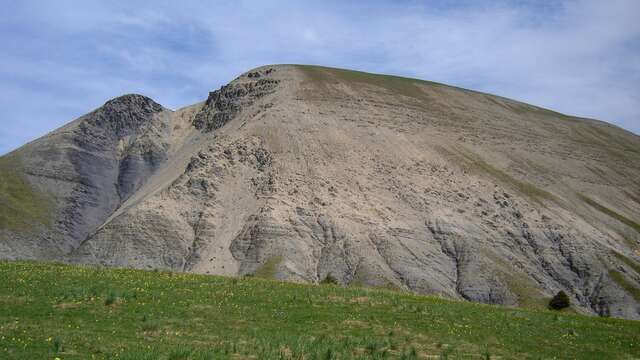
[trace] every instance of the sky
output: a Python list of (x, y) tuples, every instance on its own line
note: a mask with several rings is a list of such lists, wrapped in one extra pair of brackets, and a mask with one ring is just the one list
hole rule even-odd
[(314, 64), (419, 78), (500, 95), (572, 115), (601, 119), (640, 134), (640, 0), (513, 0), (411, 1), (405, 0), (325, 1), (161, 1), (29, 1), (0, 0), (0, 154), (6, 153), (100, 106), (109, 99), (127, 93), (139, 93), (150, 97), (166, 107), (175, 109), (206, 99), (208, 94), (247, 70), (261, 65), (284, 63)]

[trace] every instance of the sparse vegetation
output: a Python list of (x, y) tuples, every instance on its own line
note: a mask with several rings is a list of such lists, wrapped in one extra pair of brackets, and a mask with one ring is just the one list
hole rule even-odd
[(475, 154), (467, 149), (462, 147), (457, 147), (453, 149), (449, 149), (436, 145), (435, 149), (447, 158), (453, 159), (462, 164), (466, 165), (470, 170), (482, 173), (490, 176), (499, 182), (517, 191), (521, 194), (542, 205), (542, 200), (546, 200), (553, 201), (558, 204), (561, 204), (561, 200), (554, 195), (534, 185), (517, 179), (483, 160), (479, 155)]
[(265, 261), (251, 276), (262, 278), (271, 279), (275, 278), (279, 266), (282, 261), (282, 256), (274, 256)]
[(578, 194), (579, 197), (586, 203), (597, 210), (613, 218), (635, 230), (636, 232), (640, 233), (640, 224), (613, 210), (605, 206), (590, 198), (583, 194)]
[(20, 164), (19, 156), (15, 154), (10, 154), (0, 157), (0, 229), (6, 229), (14, 231), (28, 231), (34, 229), (33, 224), (41, 224), (47, 226), (51, 224), (51, 200), (46, 196), (35, 189), (19, 172)]
[(488, 174), (504, 184), (513, 188), (534, 201), (541, 202), (542, 199), (550, 200), (554, 200), (558, 202), (555, 196), (550, 193), (531, 184), (517, 179), (488, 163), (482, 159), (467, 152), (466, 154), (463, 154), (473, 167)]
[(545, 166), (529, 158), (524, 157), (520, 157), (512, 155), (508, 155), (509, 159), (519, 166), (520, 168), (528, 173), (531, 173), (541, 175), (548, 177), (553, 174), (551, 170)]
[(610, 278), (614, 280), (618, 285), (633, 297), (636, 301), (640, 301), (640, 289), (632, 282), (627, 279), (624, 274), (619, 271), (611, 269), (608, 273)]
[(548, 304), (548, 299), (533, 282), (530, 278), (516, 269), (509, 263), (488, 249), (484, 248), (481, 251), (483, 256), (485, 256), (492, 260), (498, 266), (495, 270), (498, 278), (502, 280), (513, 294), (517, 296), (519, 306), (530, 309), (545, 309)]
[(638, 250), (640, 246), (640, 237), (638, 237), (640, 235), (640, 234), (636, 234), (635, 236), (639, 238), (638, 239), (638, 240), (633, 239), (632, 236), (629, 235), (625, 233), (618, 231), (616, 231), (623, 241), (629, 248), (634, 250)]
[(614, 129), (605, 125), (581, 121), (575, 123), (572, 133), (575, 141), (587, 144), (591, 146), (596, 145), (598, 149), (609, 156), (613, 159), (628, 160), (635, 161), (640, 151), (635, 143), (629, 140), (626, 134), (620, 132), (616, 133)]
[(627, 191), (625, 191), (625, 195), (631, 199), (635, 202), (640, 205), (640, 197), (636, 196), (633, 194)]
[(621, 261), (635, 271), (636, 273), (640, 275), (640, 263), (639, 263), (628, 257), (616, 251), (612, 251), (613, 256), (620, 260)]
[[(633, 321), (489, 306), (377, 289), (305, 285), (254, 278), (239, 279), (234, 285), (229, 278), (190, 274), (23, 262), (0, 262), (0, 358), (123, 359), (313, 359), (379, 359), (388, 358), (415, 359), (442, 356), (452, 358), (519, 358), (631, 358), (640, 356), (640, 323)], [(104, 299), (112, 291), (118, 299), (112, 306), (104, 306)]]
[(340, 81), (352, 84), (362, 84), (382, 88), (395, 95), (401, 95), (413, 98), (424, 99), (425, 93), (417, 86), (418, 84), (439, 85), (431, 82), (397, 76), (376, 74), (358, 71), (306, 65), (297, 65), (303, 69), (311, 81), (320, 86), (325, 87), (332, 82)]

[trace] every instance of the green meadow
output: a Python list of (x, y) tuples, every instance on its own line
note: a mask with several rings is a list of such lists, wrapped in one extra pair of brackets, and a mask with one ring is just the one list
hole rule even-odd
[(475, 304), (389, 290), (328, 285), (304, 285), (259, 278), (230, 278), (193, 274), (26, 262), (0, 262), (0, 359), (348, 359), (640, 359), (640, 322), (608, 318), (599, 318), (546, 310), (528, 310)]

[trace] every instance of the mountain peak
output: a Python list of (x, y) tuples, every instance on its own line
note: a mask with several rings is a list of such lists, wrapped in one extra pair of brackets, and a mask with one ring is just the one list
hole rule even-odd
[(164, 108), (159, 104), (152, 99), (146, 96), (139, 94), (135, 94), (125, 94), (114, 98), (107, 101), (103, 106), (104, 108), (111, 109), (134, 108), (143, 109), (147, 109), (153, 112), (158, 112), (163, 110)]

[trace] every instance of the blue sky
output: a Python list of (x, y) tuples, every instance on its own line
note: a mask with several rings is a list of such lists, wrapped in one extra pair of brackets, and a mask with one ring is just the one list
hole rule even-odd
[(142, 93), (173, 109), (205, 99), (208, 93), (253, 67), (276, 63), (309, 63), (420, 78), (497, 94), (574, 115), (602, 119), (640, 134), (640, 0), (502, 1), (214, 1), (0, 1), (0, 110), (0, 154), (5, 153), (103, 104), (106, 100), (125, 93)]

